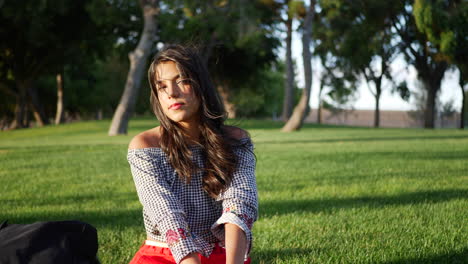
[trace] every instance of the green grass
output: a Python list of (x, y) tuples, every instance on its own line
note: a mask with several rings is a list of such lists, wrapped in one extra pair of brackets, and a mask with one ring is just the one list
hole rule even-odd
[[(455, 130), (391, 129), (375, 129), (308, 125), (298, 133), (279, 133), (282, 124), (269, 121), (243, 120), (233, 123), (249, 130), (256, 147), (257, 162), (257, 178), (260, 201), (260, 217), (254, 227), (253, 263), (468, 263), (468, 132)], [(127, 263), (145, 239), (140, 207), (126, 159), (127, 144), (133, 135), (157, 124), (153, 119), (140, 119), (130, 122), (129, 136), (107, 137), (108, 121), (86, 122), (0, 133), (0, 219), (8, 219), (10, 223), (30, 223), (36, 221), (71, 219), (86, 221), (97, 227), (99, 236), (99, 257), (102, 263)]]

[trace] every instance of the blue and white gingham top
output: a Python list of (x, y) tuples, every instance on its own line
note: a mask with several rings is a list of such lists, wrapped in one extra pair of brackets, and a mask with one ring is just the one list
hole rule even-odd
[[(190, 184), (184, 183), (179, 177), (168, 161), (167, 155), (161, 149), (156, 147), (137, 149), (129, 149), (127, 156), (140, 201), (143, 206), (143, 218), (146, 231), (149, 238), (167, 243), (177, 263), (190, 253), (199, 252), (208, 258), (213, 248), (213, 243), (224, 242), (224, 223), (236, 224), (245, 232), (249, 251), (252, 239), (251, 231), (253, 223), (257, 218), (258, 201), (255, 174), (256, 161), (253, 152), (253, 145), (249, 137), (240, 139), (242, 146), (237, 146), (233, 149), (238, 158), (237, 168), (234, 173), (232, 182), (228, 188), (215, 199), (210, 197), (202, 188), (202, 180), (203, 172), (199, 172), (193, 175)], [(203, 146), (191, 145), (192, 159), (199, 167), (204, 168)]]

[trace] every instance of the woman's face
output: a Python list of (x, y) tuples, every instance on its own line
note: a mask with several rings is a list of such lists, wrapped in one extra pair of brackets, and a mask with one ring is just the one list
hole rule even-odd
[(180, 124), (185, 127), (192, 125), (197, 125), (199, 121), (199, 112), (200, 104), (199, 100), (196, 96), (189, 81), (185, 80), (180, 74), (176, 66), (176, 63), (171, 61), (166, 61), (157, 65), (156, 70), (156, 86), (159, 102), (164, 113), (169, 119)]

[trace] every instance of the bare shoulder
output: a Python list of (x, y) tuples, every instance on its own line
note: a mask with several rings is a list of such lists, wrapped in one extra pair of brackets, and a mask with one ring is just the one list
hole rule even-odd
[(237, 127), (233, 126), (228, 126), (224, 125), (223, 128), (224, 132), (231, 136), (232, 137), (239, 140), (243, 138), (249, 138), (250, 136), (248, 132), (247, 131)]
[(128, 148), (131, 149), (137, 149), (155, 147), (160, 147), (159, 140), (160, 142), (160, 128), (159, 126), (154, 128), (140, 133), (134, 137), (133, 138), (130, 142)]

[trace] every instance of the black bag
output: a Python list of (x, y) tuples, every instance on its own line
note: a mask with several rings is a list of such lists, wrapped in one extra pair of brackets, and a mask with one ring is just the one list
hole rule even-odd
[(78, 221), (56, 221), (54, 222), (39, 222), (31, 224), (15, 224), (7, 225), (5, 222), (0, 225), (0, 264), (99, 264), (96, 256), (98, 247), (97, 232), (94, 227), (86, 223)]

